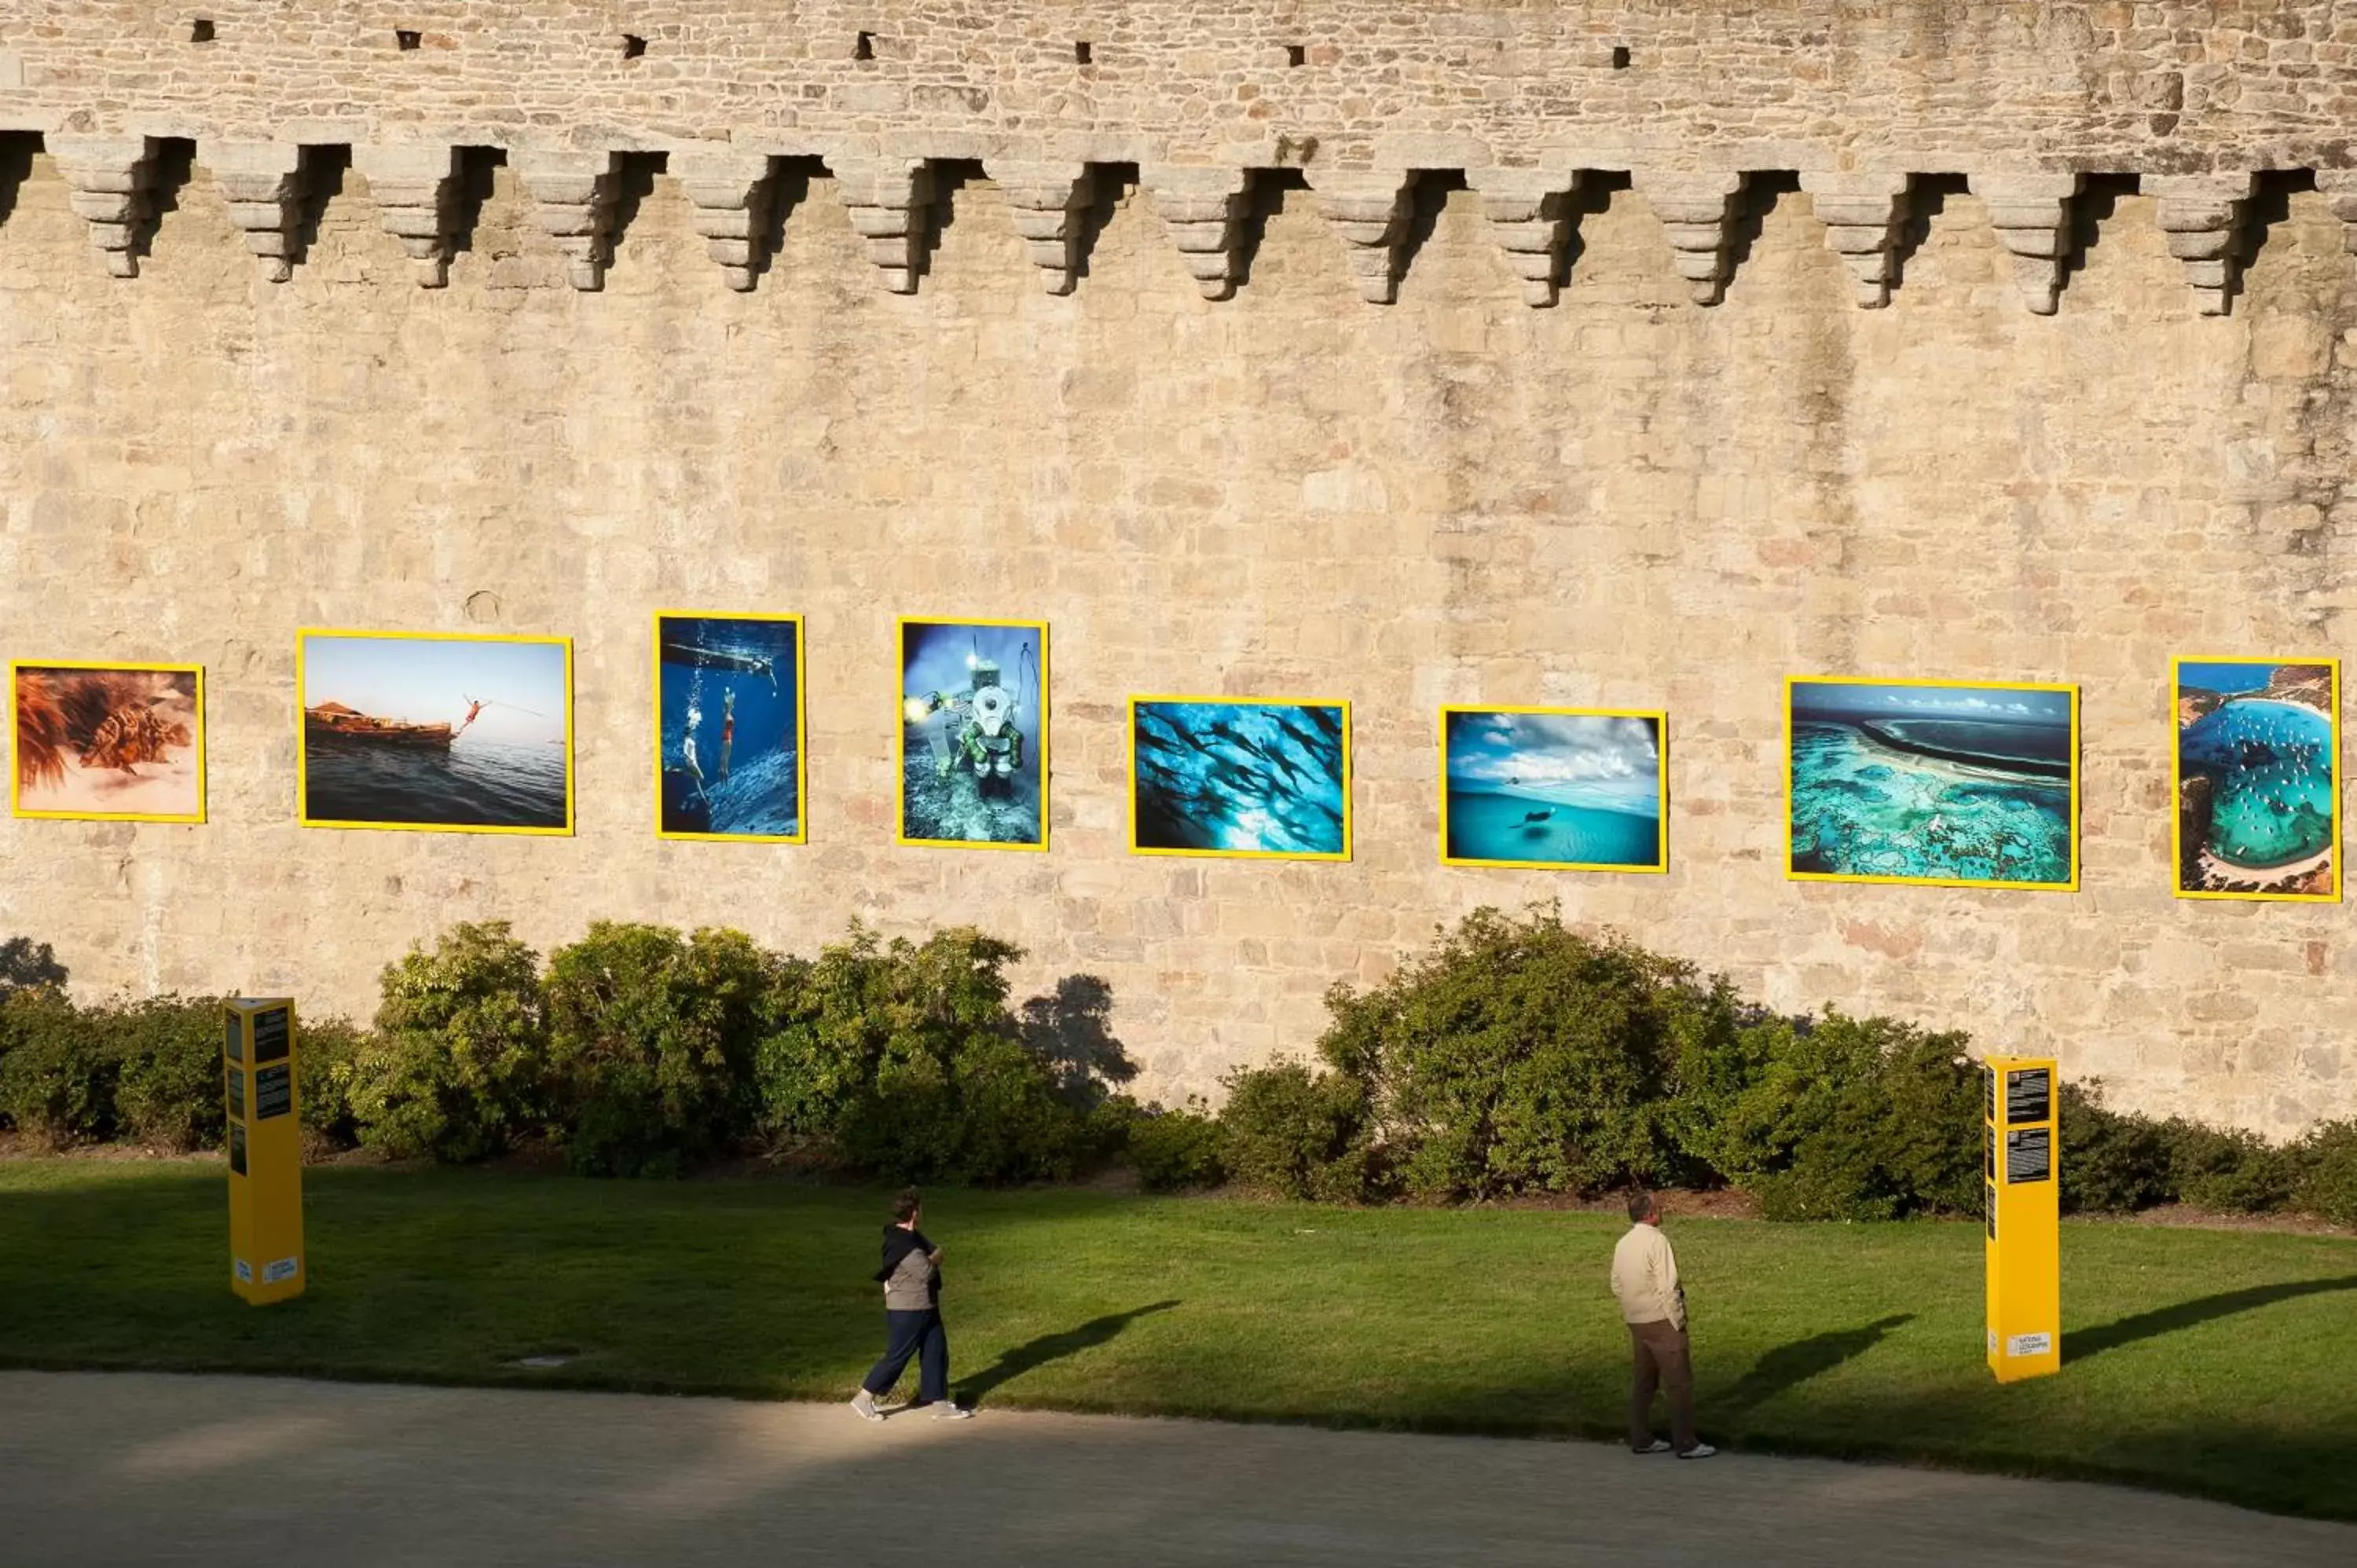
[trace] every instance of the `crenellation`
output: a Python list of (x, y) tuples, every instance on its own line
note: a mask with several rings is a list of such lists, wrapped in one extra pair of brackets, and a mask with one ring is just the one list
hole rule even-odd
[(156, 138), (142, 136), (90, 137), (52, 134), (45, 138), (46, 148), (55, 159), (58, 171), (71, 191), (72, 210), (86, 222), (91, 243), (101, 252), (109, 274), (118, 278), (136, 277), (143, 227), (151, 216), (150, 197), (158, 146)]
[(1360, 297), (1371, 304), (1391, 304), (1395, 299), (1401, 264), (1401, 249), (1411, 210), (1411, 190), (1415, 176), (1405, 169), (1357, 171), (1319, 169), (1310, 176), (1310, 188), (1318, 206), (1346, 246), (1346, 255)]
[(566, 257), (568, 280), (575, 291), (594, 292), (602, 289), (612, 252), (616, 210), (621, 186), (621, 155), (615, 152), (574, 152), (528, 147), (514, 159), (522, 183), (532, 198), (538, 224)]
[(284, 284), (292, 277), (296, 246), (296, 231), (306, 193), (303, 148), (296, 144), (221, 142), (205, 145), (202, 156), (221, 188), (232, 224), (242, 233), (247, 251), (260, 260), (265, 280)]
[(420, 287), (446, 287), (457, 236), (461, 155), (457, 147), (425, 145), (361, 145), (353, 147), (353, 166), (366, 183), (385, 230), (396, 239), (413, 263)]
[(707, 242), (707, 254), (721, 266), (728, 288), (740, 293), (753, 289), (762, 253), (775, 162), (766, 154), (743, 152), (726, 145), (707, 145), (672, 150), (666, 166), (676, 177), (695, 212), (695, 230)]

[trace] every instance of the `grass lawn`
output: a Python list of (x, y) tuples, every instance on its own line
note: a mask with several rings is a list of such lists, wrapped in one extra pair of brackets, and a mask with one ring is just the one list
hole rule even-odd
[[(224, 1176), (220, 1164), (17, 1161), (0, 1164), (0, 1364), (243, 1371), (833, 1399), (845, 1397), (881, 1344), (874, 1266), (883, 1194), (763, 1182), (603, 1183), (557, 1176), (328, 1168), (306, 1173), (312, 1285), (304, 1299), (257, 1311), (228, 1290)], [(2357, 1240), (2083, 1224), (2065, 1229), (2065, 1373), (1999, 1389), (1983, 1366), (1980, 1229), (1971, 1223), (1796, 1227), (1671, 1216), (1692, 1303), (1702, 1431), (1722, 1444), (2135, 1482), (2287, 1512), (2357, 1519)], [(945, 1248), (945, 1302), (959, 1389), (983, 1403), (1541, 1435), (1617, 1436), (1625, 1396), (1626, 1345), (1604, 1281), (1618, 1223), (1599, 1216), (1534, 1211), (1343, 1210), (1084, 1193), (937, 1191), (926, 1229)], [(511, 1369), (513, 1358), (556, 1349), (581, 1357), (554, 1371)]]

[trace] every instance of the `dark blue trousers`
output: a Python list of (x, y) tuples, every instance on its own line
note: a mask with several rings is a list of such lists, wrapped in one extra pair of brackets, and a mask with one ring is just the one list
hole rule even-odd
[(912, 1356), (920, 1360), (920, 1384), (916, 1403), (935, 1403), (949, 1398), (948, 1379), (949, 1354), (945, 1330), (938, 1308), (886, 1311), (888, 1338), (887, 1350), (864, 1380), (863, 1386), (869, 1394), (879, 1398), (892, 1391)]

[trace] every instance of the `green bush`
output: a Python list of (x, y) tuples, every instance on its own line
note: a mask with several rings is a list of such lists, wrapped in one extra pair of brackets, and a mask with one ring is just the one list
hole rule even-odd
[(367, 1034), (344, 1017), (332, 1016), (299, 1022), (297, 1108), (307, 1152), (313, 1155), (357, 1145), (361, 1131), (352, 1099), (361, 1062), (371, 1042)]
[(1220, 1121), (1209, 1113), (1199, 1100), (1182, 1108), (1165, 1112), (1157, 1108), (1139, 1116), (1127, 1126), (1127, 1154), (1143, 1187), (1149, 1191), (1169, 1191), (1218, 1186), (1225, 1177), (1224, 1134)]
[(545, 983), (553, 1109), (565, 1137), (568, 1164), (580, 1174), (606, 1176), (676, 1175), (685, 1165), (723, 1153), (749, 1132), (755, 1119), (751, 1069), (777, 1002), (778, 963), (745, 934), (732, 930), (700, 929), (685, 940), (673, 929), (597, 921), (581, 940), (551, 954)]
[(119, 1064), (116, 1102), (119, 1135), (178, 1150), (219, 1146), (223, 1137), (226, 1113), (222, 1051), (224, 1010), (219, 998), (188, 1000), (167, 995), (88, 1012)]
[(2103, 1105), (2100, 1080), (2065, 1081), (2059, 1090), (2059, 1127), (2061, 1208), (2066, 1212), (2123, 1213), (2138, 1210), (2169, 1201), (2173, 1196), (2170, 1143), (2161, 1124), (2147, 1117), (2111, 1111)]
[(1089, 1118), (1050, 1063), (1026, 1044), (1007, 1004), (1006, 967), (1021, 958), (1021, 950), (965, 927), (942, 930), (920, 944), (898, 938), (888, 944), (856, 925), (846, 940), (823, 949), (814, 963), (790, 965), (781, 981), (777, 1026), (759, 1046), (754, 1070), (760, 1131), (774, 1148), (812, 1150), (866, 1173), (900, 1180), (1019, 1181), (1069, 1176), (1091, 1142)]
[(1424, 956), (1364, 994), (1340, 984), (1327, 997), (1332, 1022), (1318, 1047), (1327, 1064), (1363, 1086), (1372, 1122), (1407, 1194), (1426, 1200), (1543, 1191), (1593, 1192), (1632, 1182), (1659, 1183), (1681, 1168), (1675, 1121), (1668, 1113), (1682, 1058), (1718, 1024), (1732, 1029), (1733, 1006), (1726, 990), (1697, 985), (1693, 969), (1616, 939), (1598, 942), (1565, 928), (1556, 910), (1531, 910), (1520, 920), (1486, 908), (1474, 912)]
[(2297, 1194), (2298, 1207), (2336, 1224), (2357, 1227), (2357, 1118), (2317, 1126), (2298, 1147), (2302, 1172)]
[(1317, 1073), (1301, 1062), (1282, 1062), (1266, 1068), (1241, 1070), (1222, 1080), (1229, 1094), (1219, 1117), (1223, 1134), (1222, 1162), (1232, 1180), (1253, 1190), (1297, 1200), (1358, 1203), (1377, 1196), (1383, 1184), (1372, 1141), (1365, 1091), (1356, 1079), (1340, 1071)]
[(416, 948), (384, 971), (374, 1034), (353, 1065), (350, 1102), (364, 1144), (395, 1157), (463, 1163), (490, 1157), (544, 1126), (545, 1024), (535, 952), (511, 936), (506, 921), (453, 926), (429, 952)]
[(115, 1095), (122, 1063), (106, 1032), (60, 992), (45, 986), (16, 991), (0, 1001), (0, 1037), (7, 1046), (0, 1059), (0, 1108), (28, 1138), (53, 1147), (107, 1140), (118, 1126)]
[(1763, 1023), (1762, 1069), (1754, 1081), (1729, 1101), (1718, 1144), (1725, 1176), (1750, 1189), (1768, 1219), (1881, 1219), (1924, 1212), (1971, 1213), (1980, 1205), (1983, 1122), (1979, 1069), (1965, 1056), (1969, 1039), (1958, 1033), (1929, 1033), (1887, 1018), (1857, 1019), (1829, 1010), (1824, 1016)]
[(2162, 1126), (2170, 1147), (2171, 1186), (2180, 1200), (2196, 1208), (2225, 1212), (2263, 1213), (2280, 1209), (2288, 1204), (2299, 1176), (2298, 1157), (2291, 1150), (2270, 1145), (2257, 1134), (2244, 1130), (2212, 1127), (2174, 1117)]

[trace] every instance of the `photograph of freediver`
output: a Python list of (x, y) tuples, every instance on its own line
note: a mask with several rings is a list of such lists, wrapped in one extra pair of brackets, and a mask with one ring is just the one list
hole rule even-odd
[(733, 616), (658, 613), (655, 625), (656, 751), (660, 837), (782, 843), (805, 842), (802, 626), (800, 616)]
[(1229, 855), (1342, 860), (1351, 857), (1349, 703), (1156, 696), (1132, 698), (1133, 851), (1142, 854)]
[(900, 622), (899, 843), (919, 845), (1045, 849), (1048, 843), (1045, 780), (1047, 748), (1046, 677), (1047, 628), (1043, 622), (941, 621), (903, 618)]

